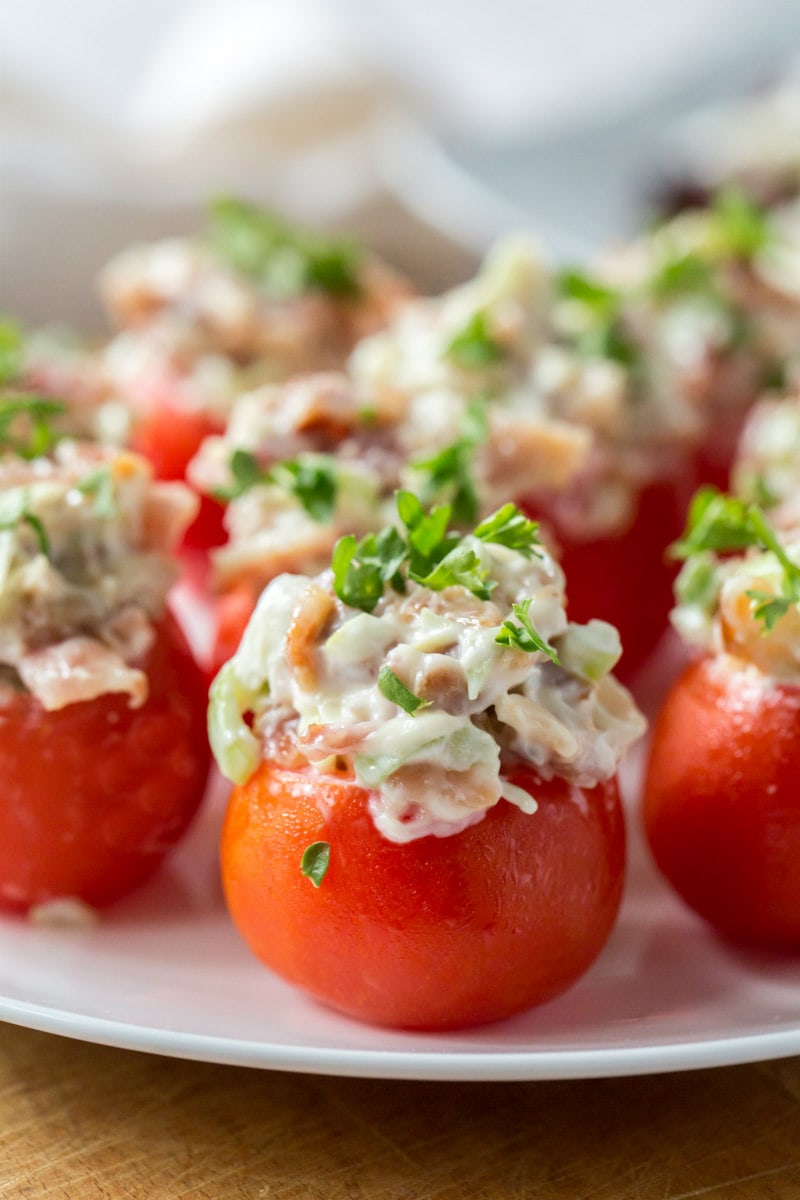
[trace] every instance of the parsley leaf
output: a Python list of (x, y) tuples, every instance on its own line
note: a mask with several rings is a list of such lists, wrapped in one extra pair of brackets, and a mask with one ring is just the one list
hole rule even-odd
[(21, 375), (23, 363), (23, 335), (18, 325), (8, 318), (0, 317), (0, 386), (12, 383)]
[(501, 544), (519, 552), (526, 558), (542, 557), (533, 547), (540, 544), (538, 536), (539, 523), (526, 518), (513, 503), (507, 503), (476, 526), (474, 536), (489, 543)]
[(702, 551), (731, 552), (742, 550), (759, 542), (759, 534), (753, 529), (750, 517), (751, 507), (739, 498), (723, 494), (711, 486), (705, 486), (696, 493), (690, 505), (686, 529), (680, 540), (670, 547), (671, 557), (683, 559)]
[(7, 450), (28, 461), (46, 455), (58, 441), (61, 435), (53, 427), (53, 419), (64, 414), (66, 407), (64, 403), (47, 396), (31, 393), (20, 392), (11, 394), (0, 395), (0, 450)]
[(746, 259), (753, 256), (772, 240), (773, 233), (767, 212), (759, 206), (739, 187), (725, 187), (715, 195), (710, 212), (714, 231), (720, 242), (723, 253)]
[(99, 518), (110, 519), (117, 515), (118, 509), (115, 493), (113, 476), (110, 467), (104, 465), (79, 482), (76, 489), (86, 495), (95, 497), (95, 513)]
[(379, 671), (378, 680), (379, 689), (386, 698), (412, 716), (422, 709), (430, 707), (431, 701), (420, 698), (407, 688), (388, 665), (384, 665)]
[[(488, 600), (496, 585), (475, 549), (465, 544), (459, 535), (449, 530), (451, 507), (445, 504), (426, 511), (420, 500), (411, 492), (399, 491), (396, 495), (397, 510), (406, 531), (405, 537), (391, 526), (376, 534), (369, 534), (358, 543), (352, 534), (339, 539), (333, 551), (332, 565), (335, 594), (349, 606), (372, 612), (389, 582), (400, 593), (405, 589), (404, 576), (432, 590), (439, 591), (452, 586), (464, 587), (480, 599)], [(480, 525), (474, 533), (482, 540), (506, 545), (527, 557), (533, 554), (537, 525), (522, 516), (513, 504), (508, 504)]]
[(276, 484), (295, 496), (308, 514), (318, 523), (327, 523), (334, 514), (337, 492), (337, 481), (333, 459), (329, 456), (301, 456), (296, 459), (280, 462), (269, 468), (263, 468), (254, 454), (239, 448), (232, 453), (230, 464), (232, 482), (228, 487), (215, 489), (218, 499), (229, 501), (236, 499), (255, 486)]
[(407, 545), (396, 529), (389, 526), (377, 534), (371, 533), (358, 542), (353, 534), (338, 539), (333, 551), (332, 564), (334, 592), (343, 603), (366, 612), (372, 612), (383, 595), (386, 583), (391, 582), (397, 591), (403, 591), (404, 584), (399, 573), (408, 553)]
[(757, 546), (773, 554), (782, 569), (781, 592), (777, 594), (760, 589), (747, 590), (746, 595), (758, 603), (753, 613), (756, 619), (763, 622), (765, 633), (769, 633), (791, 607), (800, 602), (800, 567), (790, 559), (763, 511), (759, 506), (719, 492), (710, 486), (698, 491), (691, 505), (687, 527), (682, 539), (671, 547), (672, 556), (683, 558), (693, 555), (734, 552)]
[(463, 430), (459, 439), (429, 458), (416, 460), (411, 463), (412, 468), (428, 476), (422, 487), (422, 499), (427, 505), (439, 498), (446, 498), (450, 504), (453, 522), (458, 526), (467, 526), (474, 523), (477, 517), (479, 504), (477, 492), (471, 473), (471, 468), (477, 446), (488, 437), (488, 424), (485, 399), (477, 398), (470, 405), (465, 416)]
[(307, 513), (318, 523), (324, 524), (332, 518), (335, 507), (337, 491), (337, 481), (332, 462), (319, 459), (301, 459), (280, 463), (271, 470), (270, 474), (275, 482), (280, 483), (286, 478), (288, 488), (298, 499)]
[(462, 369), (473, 370), (491, 366), (503, 361), (506, 356), (505, 350), (492, 336), (489, 329), (487, 315), (484, 311), (478, 310), (469, 319), (462, 329), (457, 332), (446, 345), (444, 355)]
[(293, 226), (275, 214), (234, 197), (221, 197), (211, 203), (209, 211), (210, 242), (219, 255), (237, 270), (252, 277), (269, 295), (292, 298), (314, 288), (337, 296), (350, 297), (357, 295), (361, 289), (359, 275), (363, 254), (357, 243), (348, 237), (327, 236)]
[(491, 598), (491, 593), (496, 586), (496, 582), (489, 579), (489, 570), (482, 567), (479, 557), (475, 551), (465, 546), (457, 545), (451, 550), (425, 575), (409, 566), (409, 577), (424, 586), (437, 592), (452, 586), (462, 586), (480, 599), (487, 600)]
[(256, 457), (251, 453), (242, 449), (235, 449), (230, 457), (229, 467), (233, 483), (225, 487), (218, 488), (215, 493), (218, 499), (227, 501), (234, 500), (253, 487), (268, 481), (268, 473), (261, 465)]
[(48, 557), (50, 548), (46, 531), (40, 517), (29, 509), (27, 494), (23, 491), (11, 491), (0, 496), (0, 531), (16, 531), (20, 524), (27, 524), (33, 531), (37, 541), (39, 552)]
[(585, 311), (585, 324), (578, 332), (568, 339), (579, 354), (592, 358), (597, 357), (614, 361), (631, 370), (641, 368), (642, 360), (641, 350), (625, 327), (622, 293), (574, 269), (568, 269), (560, 274), (556, 281), (557, 293), (560, 298), (580, 305)]
[(319, 888), (329, 867), (331, 846), (328, 842), (319, 841), (311, 844), (306, 848), (302, 856), (300, 866), (301, 874), (310, 880), (315, 888)]
[(495, 638), (495, 643), (516, 648), (531, 653), (539, 651), (545, 653), (555, 665), (560, 665), (560, 661), (554, 648), (538, 634), (533, 625), (529, 615), (532, 599), (528, 598), (519, 604), (514, 603), (512, 607), (513, 615), (519, 623), (518, 625), (509, 619), (505, 620)]

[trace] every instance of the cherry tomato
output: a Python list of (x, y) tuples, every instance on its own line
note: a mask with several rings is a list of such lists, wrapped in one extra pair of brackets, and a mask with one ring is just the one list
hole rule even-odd
[(216, 622), (211, 667), (214, 674), (230, 659), (237, 649), (255, 607), (258, 597), (258, 590), (250, 581), (243, 581), (215, 599), (215, 612)]
[[(130, 446), (152, 463), (156, 477), (165, 480), (185, 480), (187, 466), (206, 438), (222, 432), (222, 426), (205, 413), (193, 409), (181, 402), (179, 393), (166, 386), (149, 389), (140, 396), (133, 397), (135, 416)], [(184, 544), (191, 549), (204, 549), (224, 543), (223, 505), (211, 497), (201, 496), (200, 512), (184, 534)]]
[(756, 945), (800, 948), (800, 688), (773, 684), (752, 670), (736, 669), (728, 659), (706, 658), (689, 666), (671, 690), (657, 722), (645, 785), (644, 822), (654, 859), (665, 876), (692, 908), (724, 934)]
[[(370, 793), (346, 778), (312, 776), (266, 763), (232, 796), (222, 841), (223, 880), (233, 920), (253, 951), (276, 972), (334, 1008), (371, 1023), (400, 1028), (439, 1029), (463, 1027), (504, 1018), (558, 995), (587, 969), (607, 939), (619, 905), (624, 871), (624, 826), (615, 781), (582, 791), (558, 779), (545, 783), (529, 769), (519, 770), (511, 779), (536, 797), (539, 807), (533, 816), (502, 800), (478, 824), (448, 837), (429, 836), (404, 844), (392, 843), (377, 831), (368, 812)], [(304, 849), (318, 840), (330, 843), (329, 867), (318, 889), (299, 870)]]
[(546, 522), (553, 530), (560, 548), (558, 558), (565, 571), (567, 582), (568, 612), (571, 620), (582, 622), (597, 618), (607, 621), (619, 631), (624, 652), (617, 673), (625, 680), (646, 660), (667, 628), (669, 612), (674, 603), (672, 589), (676, 568), (666, 557), (666, 549), (681, 533), (691, 489), (687, 480), (657, 481), (644, 488), (640, 494), (636, 516), (628, 528), (619, 533), (592, 539), (576, 539), (562, 530), (545, 507), (534, 501), (525, 501), (523, 506), (530, 515)]
[(130, 708), (124, 696), (109, 694), (47, 713), (29, 693), (18, 693), (0, 709), (0, 775), (4, 783), (0, 809), (0, 905), (20, 911), (56, 898), (75, 897), (93, 906), (103, 906), (131, 891), (150, 876), (187, 827), (203, 796), (209, 760), (205, 734), (206, 683), (175, 621), (168, 617), (159, 628), (157, 639), (142, 666), (149, 678), (149, 697), (140, 708)]

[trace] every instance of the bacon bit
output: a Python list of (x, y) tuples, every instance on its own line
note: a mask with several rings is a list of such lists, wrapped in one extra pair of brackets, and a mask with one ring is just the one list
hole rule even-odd
[(482, 601), (461, 587), (448, 587), (439, 592), (433, 593), (423, 590), (413, 592), (400, 605), (398, 611), (401, 616), (413, 619), (421, 610), (426, 609), (438, 614), (451, 617), (462, 624), (489, 627), (500, 626), (504, 615), (492, 601)]
[(377, 726), (375, 721), (363, 721), (347, 726), (313, 724), (308, 726), (304, 732), (297, 735), (297, 743), (302, 749), (308, 761), (318, 761), (333, 756), (351, 755), (357, 753), (370, 733), (374, 732)]
[(294, 614), (286, 637), (286, 660), (303, 691), (312, 691), (317, 687), (318, 679), (315, 658), (315, 644), (334, 610), (334, 602), (331, 595), (315, 584), (311, 584), (304, 592)]

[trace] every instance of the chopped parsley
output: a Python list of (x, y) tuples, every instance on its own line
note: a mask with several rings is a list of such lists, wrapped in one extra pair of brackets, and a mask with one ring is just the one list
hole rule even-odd
[(336, 296), (351, 297), (359, 294), (361, 287), (359, 277), (363, 254), (357, 242), (347, 237), (320, 234), (293, 226), (277, 215), (235, 197), (222, 197), (211, 203), (209, 211), (209, 240), (216, 252), (235, 269), (252, 278), (269, 294), (280, 298), (298, 296), (309, 290), (320, 290)]
[(452, 519), (455, 525), (462, 527), (475, 523), (478, 513), (478, 497), (471, 471), (476, 449), (488, 437), (488, 424), (485, 398), (479, 397), (471, 403), (465, 415), (462, 432), (456, 441), (429, 458), (414, 460), (410, 465), (425, 477), (421, 489), (421, 496), (424, 503), (429, 504), (438, 499), (446, 499), (452, 509)]
[(384, 665), (380, 670), (378, 677), (378, 688), (386, 698), (412, 716), (422, 709), (429, 708), (432, 702), (419, 697), (407, 688), (388, 665)]
[(512, 607), (513, 615), (519, 624), (507, 618), (502, 624), (500, 631), (495, 638), (496, 643), (531, 653), (539, 651), (545, 653), (555, 665), (560, 665), (560, 661), (554, 648), (538, 634), (533, 625), (529, 615), (532, 599), (528, 598), (519, 603), (514, 603)]
[(686, 530), (681, 540), (672, 547), (674, 557), (685, 558), (695, 555), (704, 555), (707, 563), (709, 554), (735, 553), (751, 547), (758, 547), (773, 554), (781, 569), (781, 584), (779, 594), (760, 589), (749, 589), (745, 595), (756, 602), (753, 616), (763, 624), (765, 633), (770, 632), (791, 607), (800, 602), (800, 567), (790, 559), (760, 506), (719, 492), (710, 486), (700, 490), (692, 502)]
[(50, 548), (48, 536), (40, 517), (29, 509), (28, 496), (25, 491), (16, 490), (0, 495), (0, 531), (16, 531), (21, 524), (27, 524), (33, 531), (41, 554), (48, 556)]
[(0, 396), (0, 450), (8, 451), (28, 461), (48, 454), (59, 440), (61, 435), (53, 426), (54, 419), (63, 415), (66, 410), (65, 404), (53, 398), (33, 393), (19, 392)]
[(467, 322), (450, 340), (445, 347), (444, 355), (457, 366), (467, 370), (477, 370), (500, 363), (507, 357), (504, 347), (491, 335), (486, 312), (478, 309)]
[(229, 501), (238, 498), (255, 486), (275, 484), (295, 496), (307, 513), (317, 522), (322, 524), (331, 520), (335, 508), (337, 493), (337, 482), (334, 461), (330, 456), (318, 455), (301, 456), (296, 459), (280, 462), (268, 468), (263, 468), (254, 454), (237, 448), (232, 454), (230, 464), (232, 483), (227, 487), (217, 489), (216, 494), (219, 499)]
[(524, 516), (513, 503), (507, 503), (475, 527), (474, 536), (486, 542), (500, 544), (517, 551), (526, 558), (542, 555), (534, 548), (540, 544), (538, 536), (539, 523)]
[(584, 317), (582, 328), (567, 338), (575, 351), (583, 357), (609, 359), (630, 370), (639, 370), (642, 366), (642, 351), (625, 326), (622, 293), (574, 269), (567, 269), (557, 277), (557, 293), (560, 299), (579, 305)]
[(739, 187), (725, 187), (715, 194), (710, 210), (713, 231), (718, 241), (721, 253), (745, 259), (751, 258), (768, 244), (774, 236), (767, 211), (761, 207)]
[(23, 336), (20, 328), (15, 322), (6, 317), (0, 317), (0, 387), (16, 382), (22, 372), (23, 362)]
[(359, 541), (351, 534), (339, 539), (334, 548), (332, 560), (333, 581), (335, 594), (348, 606), (367, 612), (372, 612), (383, 595), (387, 583), (391, 581), (396, 590), (403, 591), (404, 584), (400, 570), (408, 555), (408, 547), (398, 531), (390, 526), (376, 534), (372, 532)]
[[(462, 537), (450, 529), (451, 509), (447, 504), (426, 510), (420, 500), (409, 491), (399, 491), (396, 496), (397, 510), (405, 532), (390, 526), (378, 533), (370, 533), (358, 542), (353, 534), (340, 538), (334, 549), (332, 563), (334, 592), (347, 605), (372, 613), (389, 583), (398, 592), (404, 591), (406, 578), (437, 592), (451, 586), (462, 586), (480, 599), (488, 600), (495, 586), (475, 549), (464, 544)], [(473, 534), (481, 540), (506, 545), (528, 558), (535, 552), (533, 546), (538, 545), (537, 524), (522, 516), (513, 504), (507, 504), (479, 525)]]
[(78, 483), (77, 490), (85, 495), (94, 497), (96, 515), (103, 519), (110, 519), (116, 516), (118, 512), (112, 472), (110, 466), (102, 466)]
[(330, 861), (330, 844), (324, 841), (319, 841), (311, 844), (306, 848), (302, 856), (300, 866), (301, 874), (310, 880), (315, 888), (319, 888), (327, 872)]

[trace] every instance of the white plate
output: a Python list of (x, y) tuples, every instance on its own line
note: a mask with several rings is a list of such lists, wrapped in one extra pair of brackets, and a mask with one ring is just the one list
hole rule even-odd
[(0, 1018), (26, 1026), (111, 1045), (216, 1062), (319, 1073), (450, 1080), (504, 1080), (607, 1076), (723, 1065), (800, 1053), (800, 961), (743, 953), (721, 943), (667, 893), (634, 840), (629, 885), (619, 924), (600, 960), (576, 987), (557, 1001), (502, 1024), (447, 1036), (394, 1033), (365, 1027), (320, 1007), (277, 979), (251, 958), (226, 918), (217, 877), (215, 845), (223, 800), (218, 793), (173, 861), (149, 887), (111, 911), (94, 928), (44, 929), (10, 917), (0, 920)]

